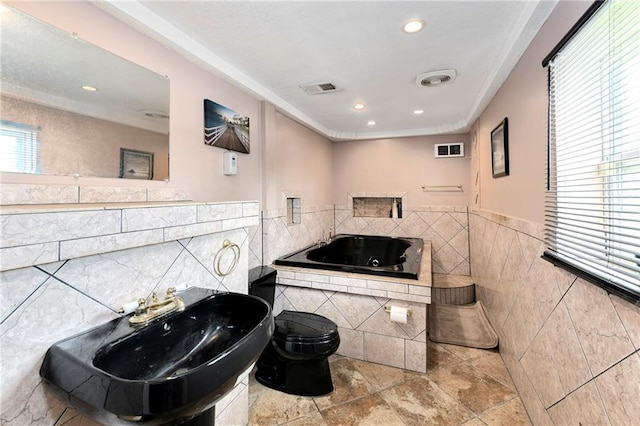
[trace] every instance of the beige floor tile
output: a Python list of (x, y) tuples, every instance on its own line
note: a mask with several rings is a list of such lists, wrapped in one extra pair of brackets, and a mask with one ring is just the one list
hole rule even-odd
[(336, 360), (331, 363), (331, 374), (334, 387), (334, 391), (330, 395), (319, 397), (315, 397), (314, 400), (319, 410), (325, 409), (334, 405), (340, 404), (367, 395), (372, 392), (372, 387), (362, 374), (355, 368), (354, 363), (357, 361), (347, 358), (342, 358)]
[(255, 368), (249, 376), (248, 392), (248, 396), (249, 406), (251, 407), (253, 403), (257, 400), (258, 396), (265, 391), (274, 392), (273, 390), (264, 386), (257, 381), (255, 377)]
[(427, 341), (427, 373), (441, 366), (450, 366), (461, 362), (464, 360), (442, 346), (444, 345), (431, 341)]
[(513, 385), (500, 356), (496, 351), (480, 350), (428, 342), (428, 375), (340, 356), (331, 356), (330, 361), (335, 391), (327, 396), (313, 398), (293, 396), (270, 389), (259, 384), (252, 373), (249, 383), (249, 401), (250, 409), (249, 426), (283, 425), (292, 426), (375, 425), (426, 425), (430, 424), (476, 426), (531, 425), (520, 399), (514, 389)]
[(473, 348), (462, 346), (440, 343), (443, 348), (454, 354), (460, 358), (464, 360), (468, 360), (486, 355), (489, 352), (498, 352), (493, 349), (481, 349)]
[(357, 360), (353, 360), (353, 365), (365, 378), (371, 386), (371, 391), (376, 392), (407, 380), (425, 375), (407, 370), (374, 363)]
[(327, 422), (323, 418), (320, 413), (317, 411), (309, 415), (293, 421), (285, 424), (287, 426), (327, 426)]
[(465, 362), (468, 363), (479, 370), (493, 378), (502, 384), (515, 391), (515, 386), (507, 369), (499, 353), (489, 351), (484, 355)]
[(531, 423), (520, 398), (517, 397), (501, 405), (495, 407), (480, 415), (480, 419), (489, 426), (530, 426)]
[(474, 418), (462, 424), (461, 426), (487, 426), (481, 419), (477, 418)]
[(427, 378), (423, 377), (407, 381), (382, 391), (379, 394), (398, 414), (407, 425), (429, 425), (460, 424), (474, 417), (473, 413), (456, 401)]
[(518, 395), (514, 391), (504, 386), (494, 379), (479, 371), (471, 368), (467, 365), (461, 364), (450, 367), (441, 367), (429, 374), (429, 378), (436, 383), (459, 402), (469, 408), (477, 414), (481, 413), (494, 406), (513, 398)]
[(266, 388), (262, 391), (250, 396), (249, 411), (249, 425), (261, 426), (274, 425), (280, 425), (309, 415), (318, 411), (312, 398), (292, 395)]
[(332, 407), (321, 411), (321, 415), (329, 426), (378, 426), (382, 425), (389, 426), (406, 426), (405, 424), (389, 405), (377, 394), (373, 394), (349, 402), (344, 404)]

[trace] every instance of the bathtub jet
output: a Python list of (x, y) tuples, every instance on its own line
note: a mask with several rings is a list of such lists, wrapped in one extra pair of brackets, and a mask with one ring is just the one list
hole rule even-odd
[(353, 235), (339, 234), (328, 243), (315, 244), (275, 260), (276, 265), (288, 266), (385, 276), (400, 278), (418, 279), (421, 263), (423, 240), (418, 238), (400, 238), (381, 236)]

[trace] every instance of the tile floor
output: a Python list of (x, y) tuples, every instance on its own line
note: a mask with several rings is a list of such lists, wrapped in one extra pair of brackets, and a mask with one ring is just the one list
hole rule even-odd
[(475, 349), (428, 342), (428, 373), (423, 374), (334, 355), (330, 360), (335, 391), (327, 396), (311, 398), (290, 395), (267, 388), (257, 383), (252, 374), (249, 389), (249, 425), (325, 426), (338, 425), (463, 425), (467, 426), (498, 425), (531, 425), (528, 417), (501, 358), (497, 351)]

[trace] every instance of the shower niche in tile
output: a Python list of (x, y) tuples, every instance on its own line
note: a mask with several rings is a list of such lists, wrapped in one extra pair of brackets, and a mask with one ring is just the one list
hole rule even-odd
[(287, 225), (301, 224), (301, 199), (298, 197), (289, 197), (286, 199), (287, 205)]
[(396, 202), (397, 214), (397, 218), (402, 218), (402, 204), (403, 198), (399, 197), (353, 197), (353, 217), (366, 217), (391, 218), (392, 216), (394, 201)]

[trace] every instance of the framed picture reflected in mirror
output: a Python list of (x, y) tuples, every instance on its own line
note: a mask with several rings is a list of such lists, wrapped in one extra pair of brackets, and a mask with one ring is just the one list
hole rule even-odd
[(144, 179), (149, 180), (153, 179), (154, 153), (123, 148), (120, 148), (120, 169), (119, 178), (137, 179)]

